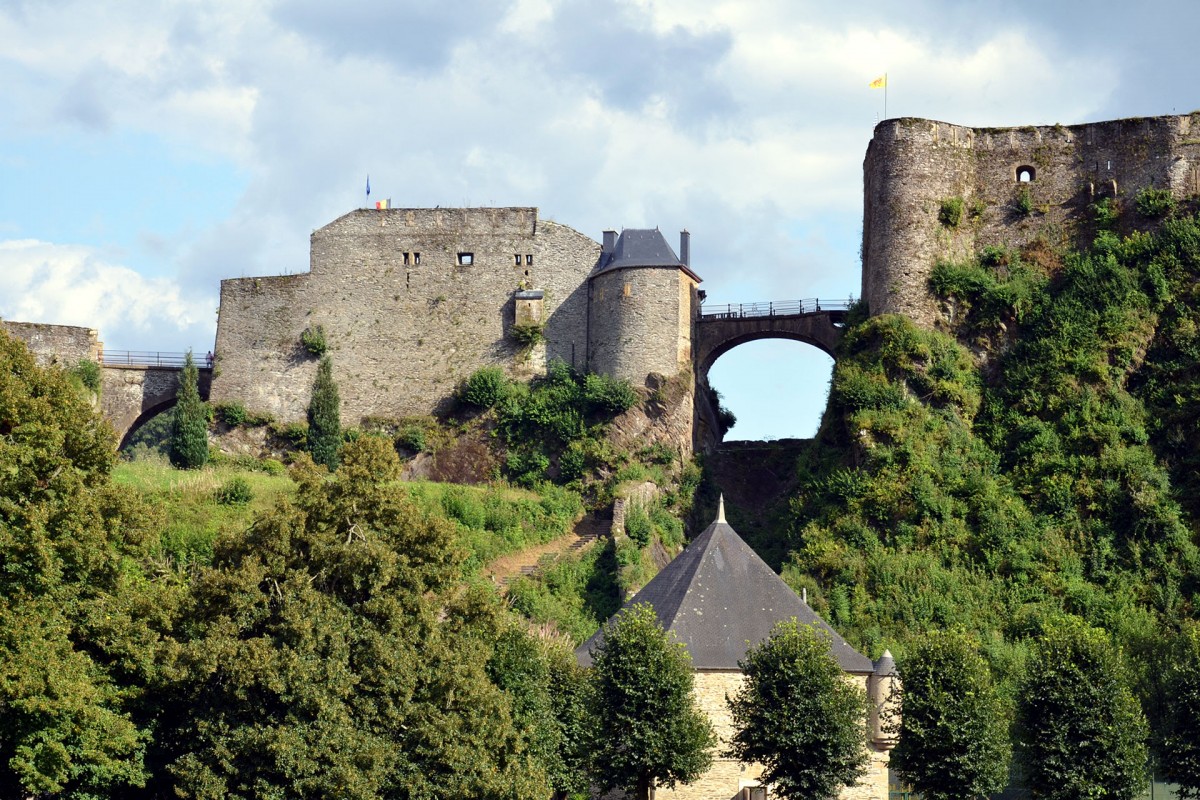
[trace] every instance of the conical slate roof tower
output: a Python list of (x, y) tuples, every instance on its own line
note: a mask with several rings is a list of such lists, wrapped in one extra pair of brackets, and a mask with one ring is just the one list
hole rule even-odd
[[(746, 543), (725, 520), (722, 500), (717, 519), (688, 545), (686, 549), (617, 612), (614, 618), (636, 603), (652, 604), (661, 626), (686, 645), (696, 670), (737, 670), (748, 649), (767, 639), (777, 623), (795, 618), (802, 624), (815, 624), (830, 635), (833, 654), (844, 671), (856, 674), (874, 673), (873, 661), (855, 650), (806, 604)], [(591, 666), (591, 651), (602, 638), (603, 628), (574, 651), (580, 664)]]

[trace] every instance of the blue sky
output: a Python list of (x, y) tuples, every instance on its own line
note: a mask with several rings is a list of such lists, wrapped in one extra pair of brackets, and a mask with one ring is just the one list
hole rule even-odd
[[(888, 116), (920, 116), (970, 125), (1070, 124), (1126, 116), (1184, 113), (1200, 107), (1189, 61), (1200, 11), (1191, 2), (975, 2), (971, 0), (830, 3), (795, 0), (409, 0), (386, 3), (359, 0), (173, 0), (163, 3), (6, 0), (0, 7), (0, 293), (0, 317), (96, 327), (109, 349), (210, 349), (220, 278), (305, 271), (309, 232), (362, 203), (364, 176), (372, 175), (373, 194), (402, 206), (537, 205), (542, 214), (597, 238), (605, 228), (652, 227), (693, 233), (693, 264), (712, 303), (846, 296), (860, 292), (861, 163), (884, 98), (866, 83), (888, 72)], [(740, 420), (731, 439), (810, 435), (824, 405), (831, 363), (825, 355), (795, 343), (773, 342), (738, 347), (720, 360), (710, 376)]]

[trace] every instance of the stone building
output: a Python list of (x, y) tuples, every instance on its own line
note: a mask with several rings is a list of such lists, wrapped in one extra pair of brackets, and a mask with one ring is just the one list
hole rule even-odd
[[(1137, 219), (1136, 198), (1143, 189), (1168, 190), (1177, 200), (1200, 196), (1200, 112), (1182, 116), (1128, 119), (1067, 126), (1028, 126), (1016, 128), (974, 128), (915, 118), (890, 119), (877, 124), (864, 161), (864, 197), (862, 293), (871, 314), (900, 313), (929, 328), (937, 324), (943, 312), (929, 290), (930, 272), (939, 261), (968, 259), (985, 246), (1025, 247), (1088, 247), (1096, 233), (1091, 206), (1101, 200), (1115, 205), (1125, 219)], [(961, 219), (952, 226), (941, 219), (943, 203), (961, 202)]]
[[(397, 418), (436, 412), (462, 380), (480, 367), (494, 365), (521, 379), (542, 373), (554, 358), (581, 369), (628, 379), (642, 387), (652, 372), (668, 378), (689, 367), (699, 279), (687, 264), (687, 233), (681, 260), (656, 230), (606, 231), (600, 244), (564, 225), (539, 218), (537, 208), (472, 208), (468, 209), (364, 209), (351, 212), (312, 233), (310, 270), (303, 274), (222, 280), (216, 344), (217, 368), (211, 399), (240, 402), (253, 411), (270, 413), (283, 422), (303, 420), (318, 362), (300, 342), (305, 330), (323, 330), (342, 399), (342, 419), (353, 425), (370, 416)], [(531, 345), (513, 335), (517, 325), (540, 327), (541, 341)]]
[[(861, 784), (843, 789), (841, 800), (888, 800), (888, 754), (895, 743), (883, 730), (878, 713), (889, 696), (893, 681), (898, 681), (890, 653), (873, 663), (829, 627), (744, 541), (724, 519), (723, 501), (717, 519), (624, 606), (650, 603), (662, 627), (687, 647), (695, 673), (695, 693), (699, 704), (709, 716), (720, 740), (711, 769), (694, 783), (656, 791), (656, 797), (684, 800), (766, 799), (765, 789), (754, 790), (763, 771), (760, 764), (745, 764), (723, 756), (734, 730), (726, 698), (738, 694), (745, 679), (738, 665), (749, 648), (766, 640), (777, 623), (795, 618), (802, 624), (815, 624), (829, 635), (833, 654), (849, 680), (859, 684), (868, 693), (873, 709), (869, 720), (864, 720), (870, 762)], [(603, 636), (601, 630), (576, 650), (577, 661), (586, 667), (592, 664), (591, 653)]]

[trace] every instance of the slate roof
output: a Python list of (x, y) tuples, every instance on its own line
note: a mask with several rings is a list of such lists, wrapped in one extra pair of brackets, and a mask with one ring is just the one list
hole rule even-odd
[(612, 252), (603, 254), (593, 274), (599, 274), (617, 269), (643, 267), (674, 267), (685, 271), (699, 282), (700, 279), (679, 258), (658, 229), (624, 229), (619, 236)]
[[(636, 603), (651, 603), (661, 625), (687, 646), (695, 669), (737, 669), (748, 648), (766, 640), (776, 623), (795, 617), (801, 624), (815, 624), (831, 636), (832, 650), (843, 671), (862, 674), (874, 672), (874, 664), (836, 633), (758, 556), (724, 520), (722, 512), (715, 521), (623, 607), (612, 619)], [(591, 651), (603, 637), (601, 630), (574, 651), (579, 664), (591, 666)]]

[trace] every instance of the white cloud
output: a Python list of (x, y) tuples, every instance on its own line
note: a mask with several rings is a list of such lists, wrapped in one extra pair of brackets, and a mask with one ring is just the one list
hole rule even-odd
[[(174, 281), (161, 278), (148, 279), (129, 268), (107, 262), (91, 248), (73, 245), (59, 245), (33, 240), (0, 240), (0, 317), (17, 321), (75, 325), (98, 329), (107, 343), (123, 349), (174, 350), (194, 345), (189, 336), (212, 325), (214, 298), (186, 295)], [(203, 347), (212, 337), (196, 339), (194, 346)]]

